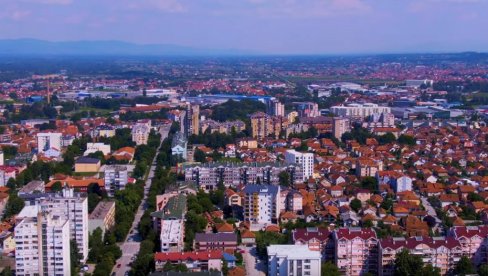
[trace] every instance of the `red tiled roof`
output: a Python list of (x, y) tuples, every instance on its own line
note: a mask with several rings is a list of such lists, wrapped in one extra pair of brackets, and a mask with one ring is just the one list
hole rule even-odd
[(215, 251), (197, 252), (159, 252), (154, 254), (154, 260), (157, 261), (173, 261), (188, 260), (192, 260), (207, 261), (211, 259), (221, 259), (223, 254), (222, 251), (218, 250), (213, 250)]

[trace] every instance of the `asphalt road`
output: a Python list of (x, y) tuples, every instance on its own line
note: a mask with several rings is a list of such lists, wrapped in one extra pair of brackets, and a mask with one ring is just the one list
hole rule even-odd
[[(131, 269), (130, 264), (135, 259), (140, 248), (140, 243), (142, 239), (139, 234), (137, 228), (143, 214), (147, 207), (147, 197), (156, 166), (156, 160), (157, 154), (156, 155), (153, 160), (147, 179), (145, 183), (144, 192), (144, 196), (142, 201), (135, 215), (135, 217), (129, 233), (123, 243), (118, 244), (122, 252), (122, 256), (117, 260), (115, 265), (112, 271), (111, 275), (121, 276), (128, 275), (128, 273)], [(160, 145), (157, 150), (158, 154), (159, 152)]]

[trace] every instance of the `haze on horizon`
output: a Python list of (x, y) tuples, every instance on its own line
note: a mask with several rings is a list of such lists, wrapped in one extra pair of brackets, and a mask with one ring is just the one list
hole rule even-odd
[(488, 18), (484, 15), (488, 10), (488, 0), (197, 0), (15, 0), (0, 0), (0, 39), (32, 38), (53, 41), (106, 40), (118, 40), (141, 44), (170, 44), (209, 49), (234, 49), (271, 54), (340, 54), (363, 53), (488, 51), (488, 37), (486, 33)]

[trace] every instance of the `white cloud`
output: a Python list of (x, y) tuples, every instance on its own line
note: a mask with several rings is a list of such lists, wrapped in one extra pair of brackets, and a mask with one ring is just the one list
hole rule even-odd
[(138, 1), (129, 0), (126, 6), (131, 9), (148, 9), (161, 11), (165, 12), (174, 13), (185, 12), (187, 9), (187, 7), (183, 5), (180, 1), (176, 0), (136, 0)]

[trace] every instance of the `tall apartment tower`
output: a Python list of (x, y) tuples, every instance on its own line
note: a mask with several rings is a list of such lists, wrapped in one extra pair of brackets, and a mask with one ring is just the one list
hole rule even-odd
[(71, 239), (76, 241), (81, 257), (81, 261), (86, 262), (88, 255), (88, 202), (87, 198), (78, 193), (75, 194), (72, 188), (65, 187), (61, 193), (51, 194), (40, 194), (39, 197), (26, 203), (26, 205), (17, 218), (31, 218), (36, 217), (38, 209), (43, 213), (50, 213), (54, 217), (58, 217), (62, 220), (68, 221), (69, 233), (70, 237), (67, 242)]
[(199, 122), (200, 110), (199, 105), (194, 105), (188, 104), (187, 106), (186, 119), (186, 128), (187, 126), (186, 132), (187, 136), (193, 135), (191, 134), (198, 135), (199, 133)]
[(348, 119), (346, 118), (337, 117), (333, 119), (333, 128), (332, 126), (333, 136), (336, 138), (340, 140), (342, 136), (344, 133), (349, 131), (350, 129), (350, 124)]
[(20, 276), (41, 275), (51, 275), (58, 276), (71, 275), (70, 256), (70, 230), (68, 220), (62, 218), (45, 212), (38, 212), (36, 217), (27, 217), (21, 220), (14, 229), (16, 245), (16, 275)]
[(287, 150), (285, 153), (285, 162), (288, 164), (298, 164), (302, 167), (303, 175), (303, 179), (304, 181), (309, 179), (313, 174), (314, 164), (314, 154), (312, 153), (304, 153), (298, 152), (294, 150)]
[(276, 116), (285, 116), (285, 106), (278, 100), (274, 98), (273, 98), (267, 102), (267, 110), (269, 115)]

